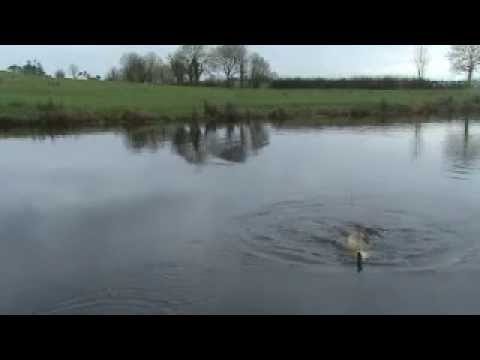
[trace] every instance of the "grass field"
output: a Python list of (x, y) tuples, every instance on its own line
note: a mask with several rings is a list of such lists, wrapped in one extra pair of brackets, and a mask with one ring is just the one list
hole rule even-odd
[(72, 113), (81, 112), (89, 112), (99, 114), (120, 113), (124, 111), (141, 112), (172, 118), (191, 115), (195, 110), (203, 115), (205, 100), (222, 109), (226, 103), (233, 104), (238, 111), (252, 111), (256, 114), (264, 114), (280, 110), (285, 114), (311, 114), (332, 116), (336, 114), (344, 115), (356, 111), (361, 115), (375, 114), (380, 111), (396, 109), (402, 112), (419, 112), (423, 109), (434, 109), (443, 106), (449, 106), (450, 110), (468, 106), (480, 109), (480, 89), (450, 90), (293, 90), (255, 89), (231, 89), (207, 87), (163, 86), (140, 84), (86, 80), (56, 80), (4, 72), (0, 72), (0, 121), (7, 119), (19, 120), (36, 118), (43, 113), (61, 110)]

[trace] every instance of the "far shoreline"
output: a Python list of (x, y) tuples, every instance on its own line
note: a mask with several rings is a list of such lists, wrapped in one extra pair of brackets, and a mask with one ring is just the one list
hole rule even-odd
[(215, 111), (206, 109), (201, 113), (195, 110), (189, 115), (178, 115), (172, 116), (137, 110), (117, 110), (112, 112), (80, 110), (57, 108), (41, 111), (30, 111), (25, 114), (5, 114), (0, 112), (0, 130), (7, 130), (13, 128), (57, 128), (72, 129), (84, 127), (130, 127), (178, 123), (215, 123), (224, 124), (248, 121), (258, 121), (278, 123), (321, 125), (336, 125), (362, 123), (368, 122), (375, 123), (395, 122), (408, 123), (424, 122), (432, 118), (441, 119), (466, 118), (480, 116), (480, 104), (477, 100), (456, 105), (446, 104), (439, 104), (435, 107), (428, 103), (419, 108), (404, 106), (399, 106), (380, 104), (376, 107), (366, 108), (343, 108), (323, 110), (319, 109), (301, 109), (278, 107), (268, 110), (244, 109), (233, 104), (227, 104), (222, 107), (215, 107)]
[(480, 115), (480, 88), (454, 89), (398, 89), (394, 90), (346, 89), (280, 89), (264, 88), (258, 89), (140, 84), (120, 81), (83, 81), (67, 79), (55, 80), (32, 76), (0, 72), (0, 130), (15, 127), (52, 127), (75, 128), (86, 126), (131, 126), (177, 122), (204, 122), (273, 121), (306, 121), (318, 125), (369, 120), (388, 121), (398, 119), (415, 122), (417, 118), (468, 116)]

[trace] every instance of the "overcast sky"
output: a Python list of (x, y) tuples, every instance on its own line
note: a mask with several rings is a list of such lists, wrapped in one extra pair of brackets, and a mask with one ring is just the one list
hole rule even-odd
[[(250, 49), (258, 52), (270, 62), (273, 70), (281, 76), (311, 76), (332, 77), (358, 75), (401, 75), (414, 76), (415, 70), (412, 60), (414, 46), (406, 45), (330, 45), (326, 46), (290, 45), (250, 45)], [(122, 54), (131, 51), (142, 53), (153, 51), (162, 57), (173, 51), (177, 45), (159, 45), (145, 46), (133, 45), (129, 46), (121, 45), (100, 46), (96, 45), (0, 45), (0, 69), (4, 69), (13, 64), (23, 64), (29, 59), (38, 59), (49, 74), (60, 68), (67, 69), (69, 64), (77, 64), (81, 70), (86, 70), (91, 74), (103, 76), (110, 67), (117, 65)], [(460, 79), (458, 75), (452, 74), (446, 57), (449, 45), (431, 45), (429, 51), (431, 60), (427, 72), (428, 77), (434, 79)]]

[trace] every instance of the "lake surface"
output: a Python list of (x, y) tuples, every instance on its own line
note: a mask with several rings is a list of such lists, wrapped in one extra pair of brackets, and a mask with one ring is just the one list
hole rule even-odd
[[(74, 134), (0, 133), (0, 314), (434, 314), (480, 313), (480, 207), (480, 123), (474, 119), (410, 124), (378, 124), (335, 127), (283, 126), (257, 123), (233, 125), (177, 126), (109, 131), (82, 131)], [(357, 225), (372, 234), (373, 248), (361, 272), (357, 272), (355, 260), (344, 248), (346, 234)]]

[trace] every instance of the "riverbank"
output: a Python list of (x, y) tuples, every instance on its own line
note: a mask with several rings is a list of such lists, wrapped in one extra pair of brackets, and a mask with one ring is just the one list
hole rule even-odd
[(118, 125), (140, 125), (161, 121), (165, 122), (183, 120), (213, 120), (232, 121), (255, 119), (278, 121), (297, 118), (308, 119), (320, 123), (343, 119), (401, 117), (417, 116), (480, 114), (480, 91), (476, 89), (432, 90), (350, 90), (328, 89), (315, 90), (237, 89), (137, 84), (123, 82), (87, 81), (65, 79), (58, 80), (0, 72), (0, 128), (39, 125), (39, 126)]

